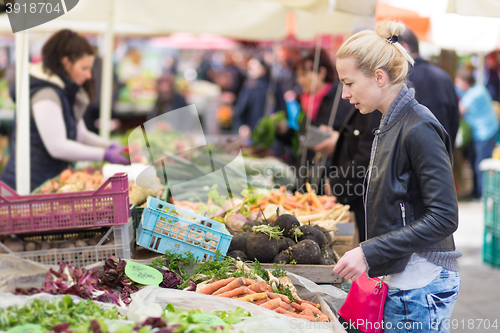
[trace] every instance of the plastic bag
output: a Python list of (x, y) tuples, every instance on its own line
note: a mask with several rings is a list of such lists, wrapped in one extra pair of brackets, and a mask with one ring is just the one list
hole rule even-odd
[(288, 272), (287, 271), (287, 275), (290, 279), (294, 285), (296, 289), (299, 296), (304, 299), (310, 301), (317, 303), (320, 302), (319, 298), (321, 297), (329, 307), (333, 311), (336, 317), (338, 315), (338, 311), (342, 305), (347, 295), (348, 294), (344, 291), (331, 285), (319, 285), (304, 277)]
[(167, 289), (156, 287), (148, 286), (133, 294), (131, 303), (129, 309), (132, 308), (134, 302), (141, 302), (142, 306), (146, 308), (158, 303), (163, 309), (171, 302), (175, 308), (187, 310), (194, 309), (198, 309), (208, 313), (218, 310), (235, 310), (239, 307), (244, 309), (252, 314), (252, 317), (246, 319), (242, 322), (234, 325), (235, 329), (245, 332), (258, 332), (262, 333), (269, 332), (285, 333), (300, 332), (345, 332), (341, 324), (337, 321), (325, 323), (314, 322), (285, 316), (251, 303), (243, 302), (232, 299), (173, 289)]
[(30, 260), (26, 260), (14, 255), (1, 255), (0, 257), (0, 291), (6, 292), (10, 292), (14, 291), (16, 287), (29, 288), (34, 287), (41, 288), (47, 271), (50, 269), (48, 267)]

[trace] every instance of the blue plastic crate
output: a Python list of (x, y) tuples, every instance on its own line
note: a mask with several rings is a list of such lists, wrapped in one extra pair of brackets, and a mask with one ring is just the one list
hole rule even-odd
[(199, 262), (211, 261), (218, 250), (223, 256), (227, 253), (232, 237), (222, 223), (213, 220), (192, 212), (175, 206), (152, 197), (149, 197), (145, 206), (138, 229), (137, 244), (156, 252), (163, 253), (167, 250), (180, 254), (191, 251)]

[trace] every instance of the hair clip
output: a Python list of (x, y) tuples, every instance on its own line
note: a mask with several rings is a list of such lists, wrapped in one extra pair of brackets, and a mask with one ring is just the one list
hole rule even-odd
[(398, 42), (398, 36), (396, 35), (392, 35), (392, 36), (386, 39), (386, 41), (390, 43), (390, 44), (394, 44), (394, 43)]

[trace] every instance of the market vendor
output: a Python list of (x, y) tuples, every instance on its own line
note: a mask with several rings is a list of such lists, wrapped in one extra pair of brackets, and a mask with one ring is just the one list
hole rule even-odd
[[(94, 49), (85, 38), (70, 30), (64, 29), (52, 35), (42, 48), (42, 62), (30, 65), (30, 88), (31, 106), (30, 110), (31, 166), (31, 190), (35, 189), (45, 181), (56, 176), (68, 167), (70, 163), (82, 160), (93, 161), (106, 161), (119, 164), (129, 164), (130, 162), (123, 154), (124, 148), (102, 138), (87, 130), (83, 118), (85, 112), (94, 92), (94, 83), (91, 72), (95, 56)], [(16, 158), (15, 153), (16, 128), (14, 119), (14, 129), (11, 142), (11, 156), (0, 178), (4, 182), (12, 188), (16, 188), (15, 171)], [(11, 93), (15, 95), (12, 88)]]
[[(314, 69), (314, 52), (309, 52), (302, 57), (295, 66), (297, 77), (297, 83), (302, 87), (302, 94), (296, 97), (293, 91), (288, 91), (284, 94), (287, 102), (296, 98), (301, 110), (305, 113), (305, 117), (299, 117), (298, 122), (298, 133), (289, 124), (289, 122), (282, 122), (278, 124), (277, 133), (277, 138), (286, 144), (292, 145), (294, 140), (298, 135), (298, 138), (305, 136), (306, 132), (306, 117), (310, 117), (311, 125), (325, 130), (331, 122), (333, 125), (332, 131), (340, 129), (347, 115), (352, 107), (348, 101), (340, 99), (337, 107), (334, 106), (338, 83), (336, 72), (333, 64), (325, 50), (321, 50), (319, 56), (319, 63), (317, 73)], [(314, 168), (323, 169), (317, 166), (316, 153), (312, 148), (304, 150), (307, 155), (305, 159), (302, 158), (302, 153), (300, 150), (295, 158), (294, 165), (296, 169), (297, 185), (297, 190), (305, 190), (305, 186), (306, 181), (310, 181), (314, 178), (315, 174)], [(317, 193), (323, 193), (323, 187), (321, 184), (317, 189)], [(315, 90), (311, 91), (311, 82), (316, 82)]]

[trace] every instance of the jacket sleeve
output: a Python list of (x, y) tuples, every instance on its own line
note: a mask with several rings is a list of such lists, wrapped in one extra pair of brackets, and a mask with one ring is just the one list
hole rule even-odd
[(426, 213), (411, 223), (399, 229), (371, 239), (361, 243), (362, 250), (370, 267), (380, 266), (394, 259), (405, 257), (422, 250), (445, 239), (453, 233), (458, 227), (458, 209), (457, 200), (449, 154), (447, 148), (451, 149), (449, 140), (444, 131), (438, 129), (436, 124), (422, 122), (411, 129), (405, 141), (405, 146), (410, 162), (412, 171), (417, 180)]

